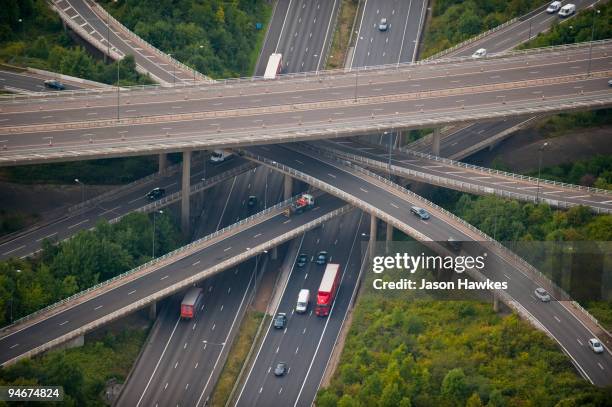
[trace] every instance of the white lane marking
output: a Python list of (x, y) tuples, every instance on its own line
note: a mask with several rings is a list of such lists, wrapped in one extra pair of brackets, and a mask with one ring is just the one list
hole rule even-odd
[(368, 190), (365, 189), (361, 187), (359, 188), (362, 192), (367, 193), (368, 193)]
[(199, 260), (195, 262), (191, 265), (194, 266), (195, 266), (200, 263), (200, 260)]
[(131, 290), (133, 291), (128, 292), (128, 295), (130, 295), (136, 292), (136, 290)]
[(580, 340), (580, 339), (577, 338), (577, 342), (581, 345), (579, 346), (583, 346), (583, 344)]
[(561, 323), (561, 321), (557, 316), (553, 316), (555, 320), (559, 323)]
[(195, 367), (194, 365), (194, 369), (197, 369), (199, 364), (199, 362), (196, 362)]
[(21, 246), (11, 250), (4, 253), (2, 254), (5, 255), (6, 255), (21, 249), (27, 247), (24, 245)]
[(59, 324), (59, 326), (62, 326), (68, 323), (69, 321), (68, 322), (67, 320)]
[(178, 365), (179, 362), (177, 360), (174, 366), (174, 369), (176, 369)]
[(103, 307), (103, 305), (100, 305), (96, 307), (95, 306), (94, 310), (97, 310)]
[(327, 175), (335, 179), (336, 177), (337, 179), (336, 175), (329, 173)]
[(256, 238), (261, 236), (262, 234), (263, 233), (259, 233), (255, 235), (254, 234), (253, 238)]
[(86, 219), (73, 225), (67, 227), (67, 229), (71, 229), (85, 223), (89, 221), (89, 219)]
[(130, 201), (128, 201), (128, 204), (131, 204), (143, 198), (144, 197), (140, 197), (136, 198)]
[(511, 280), (511, 279), (507, 274), (503, 273), (505, 277), (509, 280)]
[(391, 202), (390, 205), (395, 208), (398, 209), (399, 209), (399, 206)]
[(10, 349), (12, 349), (18, 346), (20, 344), (16, 343), (18, 344), (15, 344), (11, 346), (10, 345)]
[(192, 328), (192, 330), (196, 330), (195, 329), (197, 325), (197, 321), (196, 324), (195, 322)]
[(229, 247), (225, 249), (224, 248), (224, 252), (226, 252), (230, 250), (231, 250), (232, 247)]
[(168, 276), (169, 275), (163, 276), (161, 279), (160, 277), (160, 281), (165, 279), (169, 277)]

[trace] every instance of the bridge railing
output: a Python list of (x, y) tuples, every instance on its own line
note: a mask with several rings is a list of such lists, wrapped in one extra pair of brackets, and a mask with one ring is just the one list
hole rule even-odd
[[(339, 69), (283, 74), (278, 76), (274, 81), (260, 77), (248, 77), (220, 79), (210, 84), (177, 83), (169, 87), (163, 87), (159, 85), (140, 85), (120, 88), (122, 92), (139, 92), (144, 91), (167, 92), (175, 91), (181, 93), (184, 89), (215, 90), (242, 85), (250, 85), (255, 86), (262, 85), (283, 87), (288, 82), (293, 82), (297, 80), (302, 80), (306, 82), (317, 82), (337, 78), (349, 78), (362, 75), (364, 81), (368, 76), (374, 76), (397, 73), (410, 73), (413, 69), (422, 65), (429, 66), (443, 64), (451, 68), (463, 62), (470, 61), (479, 65), (490, 59), (539, 58), (544, 54), (558, 54), (565, 53), (569, 50), (588, 50), (591, 46), (595, 50), (599, 47), (605, 47), (612, 44), (612, 39), (583, 43), (559, 45), (526, 50), (516, 50), (504, 53), (490, 54), (486, 58), (475, 60), (470, 57), (459, 57), (445, 58), (424, 62), (420, 61), (412, 63), (393, 64), (359, 67), (347, 71), (343, 68)], [(30, 95), (0, 95), (0, 102), (5, 101), (17, 102), (22, 100), (60, 98), (64, 97), (71, 98), (82, 95), (89, 95), (112, 94), (113, 89), (92, 90), (74, 90), (58, 92), (48, 92), (43, 95), (34, 96)]]
[[(545, 202), (555, 207), (566, 208), (580, 205), (560, 199), (552, 199), (543, 194), (539, 198), (531, 194), (509, 191), (499, 188), (477, 184), (467, 181), (460, 181), (415, 170), (392, 164), (390, 167), (388, 163), (381, 160), (373, 159), (350, 153), (330, 147), (324, 148), (308, 145), (310, 149), (315, 149), (320, 152), (327, 151), (357, 163), (387, 171), (391, 170), (396, 175), (408, 176), (414, 179), (427, 181), (440, 186), (452, 187), (454, 189), (480, 194), (494, 194), (506, 198), (517, 199), (523, 201), (536, 203)], [(494, 170), (463, 163), (459, 167), (472, 169), (486, 173), (500, 175), (512, 179), (537, 183), (537, 178)], [(605, 195), (612, 195), (612, 191), (546, 180), (540, 180), (540, 185), (561, 187), (577, 191), (588, 191), (592, 193), (601, 193)], [(596, 213), (612, 213), (612, 209), (595, 206), (591, 206)], [(417, 153), (413, 155), (426, 159), (430, 159), (428, 154)], [(442, 159), (437, 161), (445, 160), (451, 165), (452, 160)]]

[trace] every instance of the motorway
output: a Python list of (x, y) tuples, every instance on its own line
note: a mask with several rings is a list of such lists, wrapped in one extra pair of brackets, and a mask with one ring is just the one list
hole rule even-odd
[(332, 31), (336, 18), (340, 0), (281, 0), (276, 3), (270, 27), (255, 70), (255, 76), (263, 76), (267, 63), (270, 54), (280, 52), (283, 57), (283, 73), (317, 71), (324, 68), (327, 46), (331, 43)]
[[(194, 82), (194, 71), (184, 66), (177, 64), (165, 54), (156, 52), (151, 45), (144, 42), (137, 41), (131, 32), (127, 32), (110, 18), (110, 30), (107, 25), (109, 21), (107, 13), (98, 6), (90, 6), (87, 0), (53, 0), (53, 5), (61, 11), (60, 15), (65, 21), (72, 20), (68, 25), (75, 23), (79, 28), (76, 34), (83, 35), (84, 39), (98, 47), (101, 52), (108, 54), (110, 50), (111, 58), (116, 59), (117, 54), (121, 59), (126, 55), (133, 55), (136, 63), (140, 70), (149, 74), (155, 79), (165, 84), (173, 84), (183, 82)], [(201, 74), (197, 73), (197, 81), (205, 79)], [(96, 13), (92, 8), (98, 7)]]
[[(418, 48), (418, 43), (426, 14), (427, 0), (365, 0), (364, 7), (358, 26), (358, 34), (354, 50), (348, 67), (352, 68), (368, 66), (407, 63), (415, 61)], [(389, 26), (386, 32), (379, 31), (378, 26), (382, 18), (386, 18)]]
[(603, 190), (592, 190), (576, 185), (568, 186), (526, 179), (522, 175), (499, 172), (485, 168), (466, 165), (462, 163), (436, 160), (434, 156), (430, 156), (393, 149), (391, 153), (381, 145), (365, 143), (353, 138), (345, 140), (335, 140), (316, 144), (320, 148), (330, 148), (360, 165), (387, 172), (391, 162), (391, 174), (406, 178), (466, 192), (486, 193), (534, 202), (538, 199), (553, 206), (562, 207), (581, 205), (588, 206), (601, 213), (612, 213), (612, 192)]
[[(33, 92), (59, 92), (44, 86), (44, 81), (47, 79), (56, 79), (54, 78), (46, 77), (28, 72), (12, 72), (0, 70), (0, 87), (10, 91)], [(62, 80), (62, 82), (66, 87), (67, 90), (75, 90), (83, 88), (75, 84), (67, 83)]]
[[(287, 167), (298, 171), (291, 174), (295, 177), (316, 184), (317, 188), (341, 197), (357, 207), (371, 213), (388, 222), (418, 240), (444, 242), (451, 237), (459, 241), (482, 241), (483, 237), (469, 228), (463, 223), (431, 205), (428, 201), (386, 185), (372, 177), (349, 168), (337, 162), (324, 158), (319, 154), (306, 150), (281, 145), (248, 147), (249, 154), (265, 159), (266, 164), (285, 172)], [(587, 344), (588, 339), (596, 336), (567, 308), (571, 306), (569, 301), (553, 301), (549, 304), (545, 304), (533, 298), (532, 293), (539, 285), (533, 275), (504, 252), (489, 245), (485, 245), (488, 254), (487, 269), (487, 277), (494, 281), (506, 281), (509, 286), (507, 293), (551, 334), (573, 361), (582, 375), (595, 384), (600, 385), (612, 385), (612, 355), (609, 351), (599, 355), (592, 353)], [(433, 216), (427, 221), (421, 220), (410, 213), (409, 208), (412, 204), (426, 208)]]
[[(276, 329), (269, 323), (264, 339), (257, 351), (255, 360), (239, 393), (235, 406), (270, 406), (275, 404), (285, 406), (310, 406), (313, 402), (329, 358), (335, 345), (336, 338), (349, 308), (349, 303), (365, 257), (362, 233), (367, 231), (367, 216), (360, 211), (352, 211), (325, 224), (323, 228), (309, 232), (301, 243), (299, 252), (307, 254), (311, 260), (307, 265), (301, 268), (294, 266), (287, 284), (284, 288), (282, 298), (275, 312), (287, 313), (288, 320), (286, 328), (282, 330)], [(331, 263), (340, 263), (343, 273), (341, 284), (330, 316), (326, 318), (318, 317), (313, 313), (317, 290), (325, 267), (318, 265), (312, 261), (320, 250), (328, 250)], [(304, 288), (309, 289), (311, 293), (310, 306), (306, 314), (301, 315), (294, 312), (299, 291)], [(273, 371), (279, 361), (288, 363), (289, 371), (287, 375), (279, 378), (274, 376)]]
[[(152, 188), (159, 187), (166, 189), (166, 195), (170, 195), (181, 190), (182, 171), (157, 176), (149, 181), (128, 190), (124, 193), (113, 194), (102, 200), (86, 206), (83, 210), (67, 211), (65, 215), (51, 220), (28, 232), (21, 233), (10, 240), (0, 244), (0, 260), (5, 260), (11, 257), (24, 257), (32, 254), (40, 250), (43, 240), (48, 239), (54, 241), (60, 241), (66, 239), (81, 230), (92, 228), (102, 219), (109, 221), (117, 219), (150, 203), (146, 195)], [(219, 165), (206, 164), (206, 169), (202, 166), (198, 169), (194, 169), (191, 173), (191, 186), (201, 181), (203, 177), (208, 179), (244, 165), (245, 161), (241, 159), (235, 159)]]
[(30, 321), (3, 331), (0, 340), (0, 364), (4, 364), (40, 346), (50, 344), (52, 340), (68, 334), (84, 334), (83, 327), (90, 329), (98, 323), (112, 317), (119, 317), (122, 312), (127, 312), (136, 304), (146, 305), (147, 300), (168, 293), (162, 290), (174, 289), (179, 290), (189, 284), (189, 279), (197, 274), (199, 278), (204, 278), (208, 271), (224, 267), (230, 268), (237, 264), (236, 256), (255, 255), (252, 248), (266, 245), (273, 239), (290, 239), (299, 227), (314, 227), (320, 219), (346, 205), (338, 199), (330, 196), (319, 197), (315, 210), (287, 219), (283, 213), (269, 214), (227, 232), (223, 236), (205, 241), (196, 252), (187, 254), (177, 261), (164, 261), (132, 279), (124, 279), (93, 296), (87, 296), (81, 301), (73, 301), (69, 307), (60, 307), (50, 316)]
[[(238, 316), (249, 302), (247, 294), (252, 293), (254, 264), (252, 259), (234, 268), (212, 276), (201, 283), (205, 293), (202, 309), (193, 321), (180, 321), (178, 314), (181, 295), (175, 296), (164, 309), (156, 321), (155, 330), (149, 339), (143, 353), (134, 367), (134, 373), (122, 391), (117, 406), (200, 405), (199, 401), (207, 400), (214, 389), (215, 376), (222, 368), (221, 355), (229, 352), (229, 339), (239, 324)], [(200, 218), (198, 232), (193, 238), (200, 238), (264, 208), (265, 202), (273, 205), (282, 199), (282, 176), (264, 167), (259, 167), (207, 190), (203, 199), (205, 215)], [(258, 196), (258, 208), (248, 208), (246, 204), (249, 195)], [(264, 195), (268, 188), (273, 191), (267, 199)]]
[[(557, 14), (550, 15), (542, 8), (539, 12), (530, 13), (520, 18), (514, 23), (509, 25), (502, 29), (492, 32), (478, 40), (459, 47), (453, 51), (446, 54), (442, 57), (466, 57), (472, 55), (478, 48), (486, 48), (488, 53), (500, 53), (508, 51), (531, 38), (535, 37), (539, 33), (547, 31), (551, 25), (560, 19)], [(495, 122), (475, 123), (458, 131), (442, 137), (440, 143), (440, 156), (456, 159), (462, 159), (474, 152), (470, 147), (519, 125), (529, 118), (509, 118), (503, 121)], [(408, 148), (423, 152), (431, 152), (431, 143), (415, 143)], [(598, 2), (591, 0), (579, 0), (571, 2), (580, 10)], [(572, 21), (571, 17), (563, 21)]]
[[(1, 165), (108, 156), (129, 155), (203, 148), (271, 143), (286, 140), (301, 140), (361, 134), (374, 129), (403, 129), (438, 124), (448, 124), (471, 119), (493, 119), (545, 111), (565, 110), (578, 106), (567, 103), (581, 100), (580, 109), (595, 105), (602, 107), (608, 105), (612, 96), (605, 77), (562, 76), (572, 72), (579, 72), (587, 61), (588, 47), (570, 51), (547, 54), (546, 65), (539, 65), (535, 59), (543, 59), (535, 53), (529, 65), (525, 65), (527, 57), (482, 61), (468, 61), (447, 69), (448, 76), (434, 77), (442, 70), (427, 66), (415, 68), (408, 77), (395, 70), (387, 71), (388, 75), (365, 74), (368, 83), (360, 86), (357, 104), (353, 100), (356, 87), (347, 83), (338, 87), (340, 79), (336, 78), (332, 92), (325, 82), (308, 83), (305, 87), (319, 89), (286, 91), (282, 94), (228, 97), (232, 110), (202, 111), (206, 105), (214, 107), (214, 97), (206, 100), (172, 102), (169, 110), (179, 111), (190, 105), (201, 112), (126, 119), (118, 127), (113, 119), (69, 123), (43, 124), (66, 114), (71, 120), (81, 120), (90, 113), (101, 118), (110, 116), (111, 107), (16, 113), (14, 104), (2, 106), (7, 112), (0, 115), (7, 122), (0, 130), (3, 148), (0, 157)], [(608, 72), (612, 56), (607, 53), (609, 45), (593, 48), (592, 71)], [(141, 114), (151, 115), (169, 105), (162, 103), (143, 106)], [(31, 122), (42, 122), (39, 126), (10, 127), (6, 126)], [(300, 99), (300, 105), (290, 104), (294, 97)], [(240, 93), (240, 86), (233, 86), (232, 91)], [(425, 92), (415, 91), (415, 87), (429, 89)], [(464, 87), (457, 90), (457, 81)], [(279, 105), (283, 99), (289, 102)]]

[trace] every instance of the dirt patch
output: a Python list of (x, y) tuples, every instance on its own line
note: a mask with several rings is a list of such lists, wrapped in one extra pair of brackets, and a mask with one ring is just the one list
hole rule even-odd
[(578, 130), (566, 135), (553, 138), (545, 138), (539, 130), (532, 128), (519, 131), (513, 136), (505, 140), (491, 150), (484, 150), (470, 157), (466, 161), (478, 165), (488, 167), (499, 165), (514, 172), (523, 173), (537, 171), (539, 155), (539, 149), (545, 141), (549, 144), (542, 154), (542, 168), (549, 167), (582, 159), (587, 159), (599, 154), (607, 155), (612, 154), (612, 144), (610, 140), (612, 133), (612, 126), (604, 126)]

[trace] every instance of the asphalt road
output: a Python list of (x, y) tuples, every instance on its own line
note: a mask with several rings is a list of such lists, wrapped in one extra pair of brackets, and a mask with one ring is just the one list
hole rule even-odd
[[(416, 60), (417, 43), (424, 21), (427, 0), (365, 0), (364, 9), (358, 27), (358, 35), (349, 66), (350, 68), (411, 62)], [(388, 23), (388, 31), (379, 31), (379, 25), (382, 18), (386, 18)]]
[(145, 298), (184, 280), (195, 273), (205, 270), (246, 251), (250, 248), (264, 243), (311, 221), (318, 219), (327, 213), (344, 206), (343, 202), (333, 197), (318, 198), (317, 209), (288, 219), (282, 213), (245, 228), (225, 239), (211, 241), (207, 247), (178, 261), (159, 268), (141, 277), (119, 286), (105, 293), (68, 308), (13, 333), (5, 334), (0, 340), (0, 363), (5, 363), (13, 358), (63, 335), (76, 330), (88, 323), (98, 320), (109, 314), (132, 304), (140, 299)]
[[(59, 92), (55, 90), (45, 87), (43, 82), (47, 79), (55, 79), (48, 77), (44, 77), (25, 72), (21, 72), (19, 73), (0, 70), (0, 87), (10, 90), (18, 90), (28, 92)], [(81, 88), (75, 85), (62, 82), (65, 85), (67, 90), (76, 90)]]
[[(316, 154), (280, 145), (264, 147), (249, 147), (250, 152), (295, 169), (342, 191), (352, 197), (354, 203), (363, 210), (370, 211), (375, 208), (402, 225), (401, 229), (406, 233), (414, 235), (415, 230), (432, 241), (445, 242), (451, 237), (459, 241), (474, 241), (476, 236), (455, 220), (446, 215), (413, 196), (390, 189), (362, 174), (355, 173), (342, 165), (323, 158)], [(593, 353), (587, 346), (588, 339), (595, 336), (587, 327), (565, 308), (570, 304), (566, 301), (554, 301), (549, 304), (544, 304), (534, 299), (533, 292), (538, 286), (532, 278), (500, 256), (498, 251), (485, 248), (488, 252), (487, 275), (492, 281), (507, 281), (509, 286), (506, 292), (521, 305), (550, 332), (573, 361), (589, 380), (598, 385), (608, 385), (612, 383), (612, 355), (609, 351), (599, 355)], [(425, 208), (433, 215), (429, 221), (423, 221), (411, 214), (409, 209), (413, 204)], [(334, 193), (332, 189), (320, 187)]]
[[(156, 186), (166, 189), (166, 196), (181, 190), (181, 184), (182, 170), (176, 173), (165, 175), (136, 187), (125, 194), (110, 196), (105, 200), (98, 202), (82, 211), (77, 211), (70, 213), (66, 211), (65, 216), (57, 218), (31, 231), (17, 236), (13, 239), (0, 244), (0, 260), (5, 260), (11, 257), (24, 257), (32, 254), (41, 249), (43, 239), (49, 239), (53, 241), (60, 241), (66, 239), (81, 230), (92, 228), (102, 219), (109, 220), (125, 215), (138, 209), (151, 202), (145, 195)], [(233, 159), (219, 165), (206, 164), (206, 168), (192, 168), (191, 181), (192, 185), (201, 181), (203, 177), (209, 178), (226, 171), (238, 167), (246, 162), (242, 159)]]
[[(549, 29), (551, 25), (562, 20), (557, 14), (548, 14), (545, 10), (535, 13), (531, 13), (521, 18), (516, 22), (498, 31), (492, 33), (479, 40), (458, 49), (444, 56), (445, 57), (471, 56), (478, 48), (485, 48), (488, 53), (498, 53), (507, 51)], [(440, 140), (440, 156), (460, 159), (465, 158), (465, 148), (474, 145), (517, 125), (526, 119), (510, 119), (504, 121), (485, 123), (475, 123), (470, 126), (448, 135)], [(576, 5), (578, 11), (593, 4), (593, 0), (579, 0), (571, 2)], [(417, 146), (416, 151), (431, 151), (431, 144)], [(562, 21), (572, 21), (572, 17)]]
[[(294, 265), (276, 312), (285, 312), (288, 317), (286, 329), (279, 330), (269, 325), (263, 341), (257, 352), (255, 362), (248, 374), (245, 384), (240, 390), (236, 406), (268, 406), (273, 405), (292, 406), (310, 406), (314, 400), (322, 376), (334, 346), (339, 331), (348, 309), (349, 302), (354, 290), (364, 256), (361, 233), (365, 232), (368, 225), (361, 211), (353, 211), (348, 214), (330, 221), (322, 228), (307, 233), (301, 244), (299, 252), (307, 254), (311, 260), (307, 265), (301, 268)], [(329, 252), (330, 262), (341, 264), (343, 275), (339, 290), (330, 317), (316, 317), (314, 310), (317, 290), (325, 267), (318, 265), (312, 261), (321, 249)], [(299, 292), (303, 288), (309, 289), (311, 293), (310, 306), (305, 314), (293, 313)], [(289, 370), (287, 375), (279, 378), (274, 376), (273, 371), (277, 363), (282, 361), (288, 363)]]
[(317, 71), (324, 68), (326, 50), (331, 42), (333, 28), (339, 6), (341, 0), (280, 0), (276, 4), (269, 31), (256, 68), (255, 76), (263, 76), (270, 53), (279, 53), (283, 54), (283, 73)]
[(129, 34), (121, 30), (111, 21), (109, 30), (106, 21), (100, 18), (91, 8), (85, 0), (54, 0), (54, 5), (62, 10), (75, 22), (93, 37), (105, 45), (107, 44), (107, 36), (111, 45), (122, 57), (126, 55), (133, 55), (137, 64), (152, 75), (169, 84), (194, 81), (193, 74), (179, 66), (174, 66), (165, 54), (161, 55), (156, 53), (151, 49), (143, 44), (132, 39)]
[[(550, 203), (554, 206), (556, 201), (568, 203), (574, 205), (583, 205), (591, 207), (597, 210), (612, 211), (612, 195), (568, 188), (558, 185), (551, 185), (543, 182), (539, 183), (531, 180), (521, 179), (519, 174), (513, 178), (484, 170), (464, 167), (406, 153), (396, 149), (392, 150), (390, 157), (389, 150), (381, 146), (353, 140), (338, 140), (330, 141), (328, 145), (338, 150), (377, 161), (380, 165), (373, 166), (378, 170), (389, 165), (389, 160), (392, 166), (407, 171), (393, 170), (393, 174), (406, 176), (410, 170), (421, 173), (425, 176), (419, 176), (409, 175), (410, 179), (425, 182), (430, 182), (431, 177), (439, 177), (456, 184), (443, 184), (447, 187), (467, 192), (466, 184), (481, 188), (486, 188), (488, 193), (496, 192), (500, 196), (503, 192), (507, 196), (514, 194), (526, 195), (531, 200), (541, 199)], [(364, 163), (358, 163), (364, 167)]]

